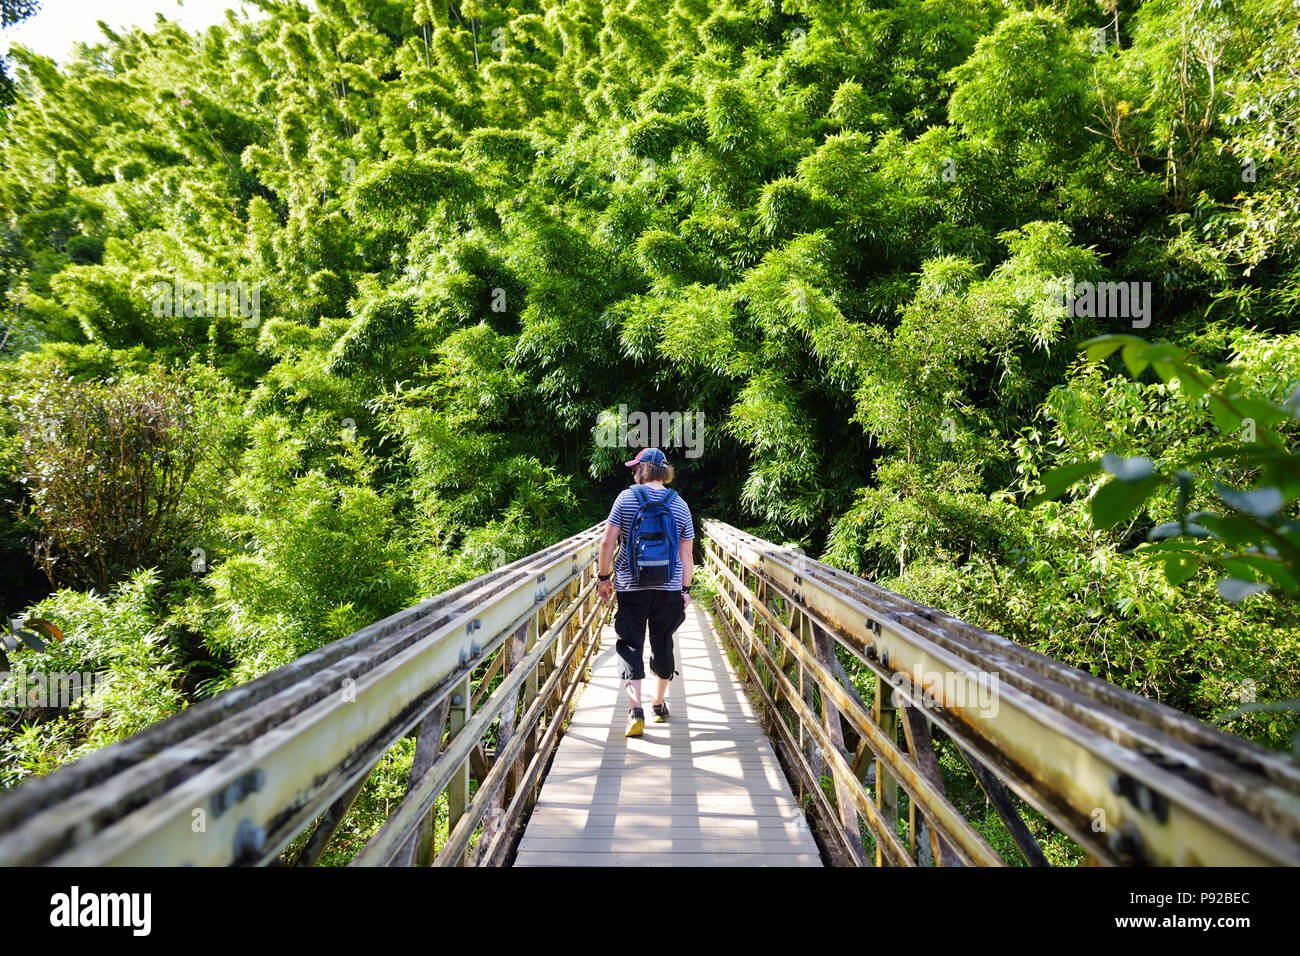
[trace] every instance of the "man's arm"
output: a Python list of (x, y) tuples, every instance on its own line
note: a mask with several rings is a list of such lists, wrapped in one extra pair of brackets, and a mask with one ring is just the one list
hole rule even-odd
[[(598, 571), (599, 575), (612, 575), (612, 566), (620, 530), (619, 526), (612, 522), (608, 522), (599, 552)], [(598, 582), (598, 590), (602, 600), (609, 601), (613, 591), (613, 584), (612, 580), (603, 580)]]
[[(682, 571), (682, 589), (689, 587), (693, 578), (693, 538), (679, 538), (679, 561)], [(684, 592), (683, 597), (689, 604), (689, 595)]]

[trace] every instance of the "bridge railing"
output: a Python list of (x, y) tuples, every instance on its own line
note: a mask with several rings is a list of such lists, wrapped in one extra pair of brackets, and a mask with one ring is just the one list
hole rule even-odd
[[(705, 522), (704, 558), (720, 587), (715, 612), (763, 703), (765, 721), (785, 765), (808, 799), (829, 856), (839, 864), (997, 864), (1006, 862), (949, 797), (933, 733), (952, 741), (1028, 863), (1047, 863), (1013, 797), (1038, 811), (1097, 863), (1300, 864), (1300, 769), (1290, 760), (816, 561), (716, 522)], [(314, 865), (335, 836), (371, 770), (404, 736), (417, 735), (407, 793), (353, 864), (499, 864), (505, 860), (611, 611), (595, 597), (594, 567), (601, 525), (397, 614), (0, 797), (0, 864), (266, 864), (279, 862), (286, 846), (303, 843), (293, 863)], [(865, 701), (841, 664), (837, 647), (873, 676)], [(448, 837), (436, 847), (432, 827), (445, 793)]]
[[(1300, 864), (1300, 767), (1295, 762), (1014, 643), (721, 522), (705, 522), (705, 562), (718, 584), (715, 613), (762, 702), (766, 728), (817, 819), (823, 844), (835, 862), (847, 865), (999, 865), (1007, 862), (950, 799), (935, 747), (934, 728), (954, 744), (1027, 863), (1047, 866), (1047, 859), (1011, 795), (1038, 811), (1095, 863), (1183, 865)], [(839, 647), (869, 673), (869, 700), (860, 695), (835, 650)]]
[[(529, 805), (610, 612), (595, 594), (595, 565), (602, 524), (342, 638), (246, 685), (242, 685), (0, 797), (0, 865), (172, 865), (275, 864), (286, 847), (307, 837), (293, 863), (313, 866), (334, 837), (372, 769), (405, 735), (418, 734), (405, 797), (352, 861), (354, 865), (499, 864), (507, 857), (518, 822)], [(449, 823), (447, 839), (434, 854), (434, 813), (444, 792)]]

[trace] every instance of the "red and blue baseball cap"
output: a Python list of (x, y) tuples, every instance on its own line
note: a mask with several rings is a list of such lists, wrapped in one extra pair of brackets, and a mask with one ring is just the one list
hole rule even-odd
[(660, 467), (665, 467), (667, 464), (667, 459), (664, 453), (658, 448), (644, 448), (636, 457), (629, 461), (625, 462), (625, 466), (633, 467), (641, 463), (648, 463)]

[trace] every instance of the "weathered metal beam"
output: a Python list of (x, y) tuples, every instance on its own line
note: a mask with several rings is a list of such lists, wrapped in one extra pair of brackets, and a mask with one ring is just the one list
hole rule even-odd
[[(899, 809), (899, 786), (883, 756), (884, 748), (876, 747), (875, 751), (877, 756), (876, 765), (875, 801), (881, 815), (892, 829), (897, 826)], [(897, 748), (897, 712), (890, 699), (884, 683), (877, 680), (874, 690), (874, 699), (871, 715), (883, 739), (892, 747)], [(877, 866), (886, 864), (877, 845)], [(917, 768), (918, 778), (929, 782), (927, 777)], [(934, 788), (941, 794), (942, 788)]]
[(476, 709), (491, 689), (491, 682), (502, 668), (504, 657), (504, 648), (494, 656), (490, 665), (479, 680), (478, 685), (474, 691), (471, 700), (472, 707)]
[[(501, 716), (497, 732), (494, 762), (487, 775), (480, 783), (480, 788), (475, 798), (484, 793), (483, 786), (492, 776), (492, 771), (500, 766), (503, 750), (509, 743), (515, 732), (518, 699), (517, 691), (500, 710)], [(520, 626), (506, 643), (500, 656), (504, 662), (502, 666), (503, 674), (509, 674), (526, 655), (526, 639), (529, 631), (536, 626), (535, 617)], [(504, 793), (498, 791), (495, 801), (489, 804), (484, 815), (484, 823), (489, 826), (502, 810)]]
[[(841, 827), (845, 830), (846, 839), (856, 855), (865, 856), (860, 833), (857, 813), (847, 783), (836, 774), (835, 781), (837, 804)], [(851, 759), (844, 745), (840, 714), (833, 701), (823, 694), (822, 699), (823, 716), (826, 732), (832, 743), (846, 761)], [(820, 663), (829, 671), (835, 665), (833, 643), (823, 630), (814, 624), (812, 628), (815, 652)]]
[[(416, 747), (408, 777), (408, 793), (412, 783), (426, 772), (440, 754), (451, 705), (449, 698), (444, 698), (421, 723)], [(418, 833), (407, 846), (400, 861), (401, 865), (409, 865), (413, 862), (419, 866), (427, 866), (432, 857), (433, 847), (433, 833), (435, 813), (431, 812), (424, 820)]]
[[(472, 742), (465, 755), (466, 759), (457, 762), (451, 769), (450, 779), (446, 787), (449, 828), (454, 828), (465, 812), (470, 800), (469, 778), (470, 774), (469, 757), (483, 735), (477, 724), (473, 735), (466, 730), (474, 716), (472, 711), (469, 675), (454, 689), (450, 701), (449, 737), (458, 747), (462, 739), (468, 739)], [(435, 764), (431, 762), (423, 774), (411, 778), (404, 800), (417, 800), (423, 780)], [(432, 818), (434, 807), (431, 803), (428, 812), (424, 813), (418, 832), (422, 832), (426, 821)], [(433, 792), (435, 799), (442, 788), (438, 787)]]
[(362, 776), (330, 806), (320, 818), (303, 848), (294, 862), (294, 867), (308, 867), (315, 866), (345, 818), (363, 787), (368, 777)]
[[(495, 571), (430, 598), (323, 647), (247, 684), (240, 685), (144, 730), (128, 739), (101, 749), (47, 775), (33, 779), (0, 797), (0, 833), (8, 833), (40, 812), (128, 770), (144, 791), (156, 783), (146, 775), (146, 759), (179, 742), (193, 739), (230, 718), (258, 709), (258, 723), (240, 725), (248, 733), (300, 710), (336, 689), (337, 679), (322, 684), (308, 679), (340, 662), (354, 662), (343, 670), (343, 678), (363, 664), (391, 655), (431, 632), (506, 581), (528, 576), (534, 568), (549, 564), (556, 556), (567, 554), (599, 531), (599, 525)], [(170, 774), (184, 773), (184, 766), (167, 768)], [(276, 703), (269, 711), (262, 704)]]
[(1009, 792), (996, 775), (965, 751), (957, 747), (983, 790), (1029, 864), (1036, 867), (1047, 867), (1051, 865), (1015, 806)]
[[(942, 793), (945, 789), (942, 774), (934, 748), (929, 724), (916, 708), (904, 705), (899, 710), (902, 717), (901, 723), (912, 759), (922, 774)], [(920, 830), (924, 826), (930, 830), (932, 855), (938, 865), (965, 865), (946, 838), (934, 828), (933, 821), (927, 821), (923, 815), (923, 809), (914, 801), (909, 801), (910, 828), (914, 838), (914, 849), (920, 838)]]

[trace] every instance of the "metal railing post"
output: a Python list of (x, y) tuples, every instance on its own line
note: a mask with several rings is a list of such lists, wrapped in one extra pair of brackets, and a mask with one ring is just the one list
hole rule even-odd
[[(456, 770), (447, 789), (448, 805), (448, 830), (453, 830), (465, 811), (470, 799), (469, 790), (470, 768), (468, 758)], [(452, 739), (465, 727), (471, 717), (471, 705), (470, 682), (468, 674), (452, 693), (449, 710), (449, 732)], [(464, 864), (463, 854), (457, 861), (457, 865)]]

